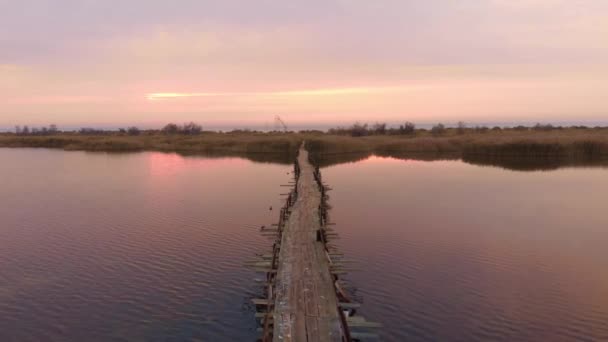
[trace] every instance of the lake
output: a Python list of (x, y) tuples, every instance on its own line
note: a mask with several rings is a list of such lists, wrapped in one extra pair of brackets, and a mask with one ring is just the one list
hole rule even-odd
[[(43, 149), (0, 149), (0, 341), (255, 341), (257, 327), (249, 300), (262, 293), (256, 274), (242, 265), (255, 254), (270, 250), (271, 243), (258, 234), (260, 227), (277, 221), (281, 197), (292, 166), (233, 157), (192, 157), (152, 152), (129, 154), (86, 153)], [(369, 320), (384, 323), (381, 335), (384, 341), (592, 341), (608, 339), (608, 171), (603, 167), (555, 167), (542, 171), (525, 171), (469, 164), (458, 160), (427, 161), (367, 156), (339, 164), (327, 163), (321, 173), (330, 187), (331, 220), (340, 234), (337, 244), (347, 258), (355, 260), (356, 271), (345, 277), (353, 296), (363, 303), (360, 313)]]

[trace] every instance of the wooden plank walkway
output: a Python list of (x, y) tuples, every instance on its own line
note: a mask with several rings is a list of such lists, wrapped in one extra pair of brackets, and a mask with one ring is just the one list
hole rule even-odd
[(379, 335), (366, 332), (371, 328), (379, 328), (381, 324), (367, 321), (357, 313), (360, 304), (352, 302), (338, 276), (351, 270), (352, 260), (345, 259), (330, 242), (338, 238), (337, 234), (329, 221), (327, 197), (326, 192), (330, 190), (323, 182), (319, 169), (312, 166), (303, 143), (294, 166), (294, 180), (281, 187), (291, 187), (290, 192), (280, 194), (286, 197), (285, 205), (280, 209), (279, 222), (268, 227), (261, 226), (261, 234), (273, 241), (271, 253), (258, 253), (255, 259), (246, 262), (245, 265), (266, 274), (266, 280), (258, 280), (264, 283), (265, 298), (252, 298), (252, 302), (256, 307), (256, 317), (262, 326), (259, 330), (262, 334), (259, 342), (282, 341), (301, 341), (305, 342), (320, 341), (352, 342), (377, 338)]
[(291, 212), (282, 232), (274, 290), (275, 295), (273, 318), (274, 328), (273, 341), (344, 341), (344, 335), (338, 307), (338, 301), (333, 278), (330, 272), (330, 262), (323, 242), (317, 240), (317, 232), (320, 228), (319, 211), (322, 196), (314, 176), (314, 167), (310, 164), (307, 152), (302, 144), (298, 157), (300, 173), (297, 185), (297, 199), (291, 208)]

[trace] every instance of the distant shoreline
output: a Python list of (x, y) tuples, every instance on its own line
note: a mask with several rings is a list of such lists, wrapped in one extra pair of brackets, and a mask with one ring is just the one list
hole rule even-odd
[(51, 148), (71, 151), (108, 152), (134, 152), (151, 151), (219, 157), (230, 156), (239, 156), (255, 161), (288, 164), (292, 163), (301, 141), (305, 141), (313, 159), (321, 166), (327, 166), (364, 159), (372, 155), (392, 157), (402, 159), (428, 160), (459, 159), (472, 164), (497, 166), (517, 170), (547, 170), (567, 166), (608, 166), (608, 129), (582, 129), (568, 128), (559, 130), (543, 131), (528, 130), (524, 131), (509, 130), (477, 132), (473, 131), (459, 132), (453, 129), (448, 129), (440, 135), (433, 135), (428, 131), (420, 130), (411, 135), (378, 135), (355, 137), (316, 132), (302, 133), (270, 133), (248, 132), (220, 133), (207, 132), (197, 135), (169, 135), (156, 132), (144, 132), (135, 136), (108, 133), (100, 135), (86, 135), (74, 133), (63, 133), (43, 136), (0, 134), (0, 147), (11, 148)]
[(437, 135), (423, 129), (408, 135), (375, 135), (356, 137), (318, 132), (296, 133), (274, 132), (270, 133), (248, 132), (224, 133), (206, 132), (194, 135), (165, 134), (154, 131), (132, 136), (125, 134), (110, 133), (88, 135), (68, 132), (49, 135), (19, 135), (7, 133), (0, 134), (0, 147), (42, 147), (89, 151), (161, 151), (184, 152), (295, 153), (301, 140), (307, 140), (313, 153), (378, 152), (451, 153), (458, 153), (467, 155), (482, 154), (521, 155), (576, 155), (593, 156), (608, 155), (608, 128), (584, 129), (569, 128), (546, 131), (526, 130), (491, 130), (480, 132), (469, 130), (460, 133), (455, 129), (449, 128)]
[(8, 134), (4, 133), (0, 134), (0, 147), (28, 147), (55, 148), (69, 150), (119, 152), (138, 151), (155, 151), (189, 153), (272, 153), (295, 154), (301, 141), (308, 141), (308, 147), (312, 153), (322, 155), (346, 153), (406, 153), (447, 154), (459, 156), (464, 158), (478, 155), (489, 156), (532, 157), (576, 157), (595, 158), (608, 157), (608, 128), (592, 129), (567, 128), (558, 130), (544, 131), (528, 130), (524, 131), (510, 130), (478, 132), (473, 131), (459, 132), (455, 129), (447, 129), (439, 135), (424, 130), (408, 135), (376, 135), (357, 137), (316, 132), (303, 133), (277, 132), (268, 133), (250, 132), (222, 133), (205, 132), (198, 135), (171, 135), (154, 132), (144, 132), (134, 136), (114, 133), (87, 135), (76, 133), (62, 133), (41, 136)]

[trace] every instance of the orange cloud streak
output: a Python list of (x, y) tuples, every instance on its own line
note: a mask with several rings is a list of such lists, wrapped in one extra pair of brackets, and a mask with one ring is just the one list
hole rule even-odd
[(345, 95), (367, 94), (378, 93), (400, 92), (413, 89), (415, 87), (404, 87), (360, 87), (338, 88), (315, 89), (303, 90), (282, 91), (268, 92), (225, 92), (181, 93), (177, 93), (173, 92), (169, 93), (151, 93), (146, 95), (148, 100), (175, 99), (182, 98), (205, 97), (236, 96), (282, 96), (286, 97), (297, 96), (322, 96)]

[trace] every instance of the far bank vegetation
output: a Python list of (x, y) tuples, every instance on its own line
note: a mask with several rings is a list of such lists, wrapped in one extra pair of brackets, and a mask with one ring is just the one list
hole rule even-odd
[(86, 128), (70, 131), (62, 131), (55, 125), (37, 128), (17, 126), (14, 133), (0, 133), (0, 147), (40, 147), (95, 151), (141, 151), (146, 150), (196, 153), (295, 153), (301, 141), (306, 140), (312, 153), (327, 154), (364, 152), (368, 153), (447, 154), (463, 157), (479, 155), (495, 156), (550, 157), (570, 157), (599, 158), (608, 157), (608, 128), (577, 126), (564, 127), (541, 123), (531, 126), (500, 127), (470, 126), (462, 121), (450, 126), (441, 123), (421, 128), (410, 122), (390, 126), (385, 123), (355, 123), (351, 126), (332, 128), (325, 132), (316, 130), (300, 131), (281, 131), (263, 132), (252, 130), (235, 130), (227, 132), (205, 131), (201, 125), (191, 122), (183, 124), (170, 123), (159, 129), (141, 129), (135, 126), (114, 130), (105, 130)]

